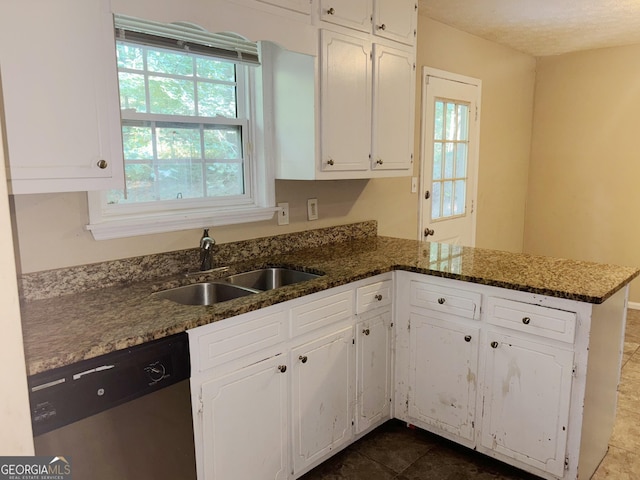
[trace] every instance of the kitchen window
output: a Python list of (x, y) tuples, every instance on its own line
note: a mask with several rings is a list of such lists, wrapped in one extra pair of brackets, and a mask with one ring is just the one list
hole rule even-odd
[[(231, 34), (212, 35), (192, 25), (169, 25), (116, 16), (116, 38), (123, 146), (125, 162), (125, 189), (89, 193), (90, 223), (88, 227), (97, 239), (112, 238), (270, 219), (274, 212), (273, 177), (265, 162), (264, 139), (259, 137), (262, 107), (257, 101), (260, 70), (258, 63), (257, 46)], [(228, 47), (236, 42), (245, 50)]]

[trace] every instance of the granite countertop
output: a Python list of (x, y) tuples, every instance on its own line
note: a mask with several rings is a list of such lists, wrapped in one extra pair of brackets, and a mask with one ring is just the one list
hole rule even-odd
[[(227, 271), (186, 278), (183, 274), (152, 281), (143, 281), (44, 299), (25, 301), (22, 305), (23, 332), (28, 374), (34, 374), (187, 330), (219, 320), (393, 270), (403, 270), (596, 304), (601, 303), (640, 274), (640, 270), (635, 268), (512, 253), (483, 249), (373, 236), (368, 238), (324, 245), (232, 264)], [(149, 295), (154, 291), (195, 282), (223, 277), (229, 274), (267, 266), (281, 266), (325, 273), (321, 277), (299, 284), (236, 299), (211, 306), (186, 306)]]

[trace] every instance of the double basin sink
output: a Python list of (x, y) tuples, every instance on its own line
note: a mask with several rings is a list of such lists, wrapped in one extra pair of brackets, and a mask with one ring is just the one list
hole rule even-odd
[(271, 267), (236, 274), (211, 282), (202, 282), (152, 293), (155, 297), (169, 300), (186, 305), (211, 305), (261, 292), (317, 278), (321, 275), (285, 268)]

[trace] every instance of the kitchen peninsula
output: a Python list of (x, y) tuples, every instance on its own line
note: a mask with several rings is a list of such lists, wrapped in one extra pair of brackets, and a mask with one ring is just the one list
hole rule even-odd
[[(546, 478), (578, 478), (595, 468), (604, 454), (613, 423), (627, 301), (627, 284), (640, 273), (640, 269), (376, 236), (375, 221), (219, 247), (218, 260), (230, 269), (212, 275), (219, 277), (266, 266), (283, 266), (324, 274), (313, 280), (208, 306), (187, 306), (151, 297), (153, 291), (211, 279), (211, 275), (185, 277), (183, 273), (197, 264), (195, 251), (177, 252), (27, 275), (22, 280), (24, 300), (22, 310), (25, 347), (29, 375), (187, 330), (191, 340), (217, 335), (226, 326), (272, 316), (282, 328), (279, 344), (245, 355), (246, 359), (279, 349), (275, 360), (282, 372), (288, 365), (293, 379), (291, 389), (304, 388), (297, 380), (306, 346), (332, 335), (359, 353), (345, 353), (348, 380), (344, 435), (316, 456), (296, 451), (292, 460), (283, 459), (285, 473), (294, 479), (392, 416), (434, 432)], [(207, 371), (226, 367), (207, 361), (197, 342), (192, 344), (192, 398), (211, 407), (196, 389), (206, 381)], [(381, 381), (370, 379), (366, 341), (381, 333), (388, 348)], [(309, 440), (294, 413), (304, 406), (294, 404), (292, 416), (297, 446)], [(196, 451), (202, 460), (208, 442), (196, 421)], [(381, 391), (384, 405), (367, 410), (367, 392)], [(521, 435), (522, 429), (534, 425), (531, 436)], [(365, 381), (378, 382), (372, 390)]]

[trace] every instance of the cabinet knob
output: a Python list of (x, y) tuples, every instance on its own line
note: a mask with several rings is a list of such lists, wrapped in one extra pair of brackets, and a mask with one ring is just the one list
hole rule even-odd
[(327, 163), (329, 166), (333, 166), (334, 165), (334, 161), (333, 159), (329, 159), (327, 162)]
[(106, 169), (108, 165), (108, 163), (106, 160), (102, 159), (97, 162), (97, 166), (101, 169)]
[(287, 369), (286, 365), (280, 365), (279, 364), (278, 369), (281, 373), (285, 373)]
[(522, 323), (526, 325), (528, 325), (530, 323), (531, 319), (529, 317), (526, 317), (522, 318)]
[(472, 338), (472, 336), (470, 335), (466, 335), (464, 338), (465, 342), (470, 342)]
[(442, 297), (440, 298), (438, 298), (438, 303), (441, 305), (445, 303), (446, 301), (446, 299)]
[(299, 355), (299, 359), (302, 363), (306, 363), (307, 361), (307, 356), (305, 356), (301, 355), (300, 357)]
[(377, 28), (384, 31), (385, 29), (386, 31), (386, 24), (380, 24), (382, 25), (378, 25)]
[(362, 333), (367, 336), (370, 334), (370, 329), (368, 328), (364, 329), (363, 329)]
[(433, 229), (429, 229), (427, 226), (424, 231), (424, 236), (427, 237), (435, 234), (435, 231)]
[(335, 9), (332, 7), (331, 7), (327, 10), (327, 14), (330, 15), (334, 15), (335, 13)]
[(492, 342), (490, 343), (492, 344), (490, 344), (493, 349), (494, 347), (494, 349), (498, 347), (499, 343), (498, 345), (498, 342), (494, 341)]
[(382, 159), (378, 159), (376, 162), (376, 164), (381, 165), (383, 165), (383, 161)]
[(376, 294), (374, 298), (378, 301), (381, 301), (383, 297), (382, 296), (381, 294)]

